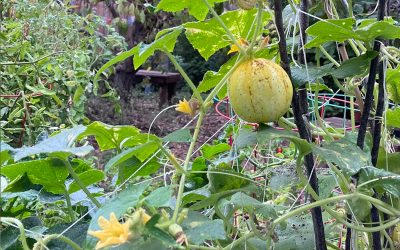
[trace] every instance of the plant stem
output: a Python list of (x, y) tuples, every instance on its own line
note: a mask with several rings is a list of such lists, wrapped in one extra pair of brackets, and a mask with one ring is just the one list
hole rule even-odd
[(258, 3), (258, 9), (256, 19), (256, 27), (254, 33), (253, 38), (249, 47), (249, 48), (252, 52), (253, 48), (253, 47), (256, 42), (257, 38), (259, 34), (260, 27), (262, 26), (263, 3), (261, 0), (259, 0)]
[[(200, 111), (199, 115), (193, 135), (193, 138), (189, 147), (185, 160), (183, 167), (183, 171), (187, 171), (187, 168), (189, 164), (190, 160), (192, 154), (198, 137), (202, 122), (204, 118), (205, 114), (205, 111), (203, 107)], [(183, 196), (183, 193), (186, 179), (186, 175), (184, 172), (181, 176), (176, 202), (176, 204), (172, 219), (175, 223), (177, 220), (182, 200)]]
[(82, 248), (76, 243), (67, 237), (63, 236), (64, 235), (54, 234), (50, 234), (52, 235), (47, 235), (43, 240), (42, 244), (45, 246), (51, 241), (54, 240), (60, 240), (66, 243), (70, 246), (75, 250), (82, 250)]
[(203, 99), (196, 87), (195, 85), (187, 74), (181, 66), (177, 61), (175, 57), (166, 49), (162, 51), (166, 54), (175, 67), (180, 73), (187, 83), (192, 90), (194, 94), (200, 103), (200, 104), (203, 103)]
[(74, 221), (75, 219), (75, 215), (73, 210), (72, 207), (70, 196), (67, 189), (64, 186), (64, 194), (66, 201), (69, 214), (71, 221)]
[(188, 174), (188, 172), (182, 168), (176, 159), (169, 151), (164, 148), (162, 144), (160, 144), (160, 149), (168, 158), (174, 166), (177, 171), (185, 174)]
[(228, 36), (237, 47), (242, 54), (246, 54), (246, 53), (245, 49), (241, 46), (235, 37), (231, 32), (217, 13), (207, 0), (202, 0), (204, 4), (208, 7), (209, 10), (217, 21), (225, 31)]
[(23, 249), (26, 250), (30, 250), (26, 240), (25, 230), (24, 226), (21, 221), (15, 218), (7, 217), (0, 217), (0, 222), (1, 222), (8, 225), (15, 225), (19, 228), (20, 234), (20, 235), (19, 239), (22, 244)]
[(23, 107), (24, 105), (25, 111), (26, 119), (28, 123), (28, 126), (25, 126), (26, 132), (27, 130), (28, 138), (28, 145), (33, 145), (32, 132), (32, 124), (31, 117), (29, 111), (29, 107), (26, 100), (26, 95), (25, 97), (24, 91), (21, 91), (21, 98), (23, 102)]
[(337, 67), (341, 66), (340, 65), (340, 63), (339, 63), (324, 49), (322, 45), (321, 45), (317, 48), (319, 48), (322, 53), (323, 53), (325, 57)]
[(101, 208), (101, 204), (97, 201), (86, 187), (74, 170), (70, 163), (69, 163), (68, 159), (58, 158), (61, 159), (63, 161), (69, 172), (69, 173), (71, 176), (91, 201), (95, 204), (97, 208)]

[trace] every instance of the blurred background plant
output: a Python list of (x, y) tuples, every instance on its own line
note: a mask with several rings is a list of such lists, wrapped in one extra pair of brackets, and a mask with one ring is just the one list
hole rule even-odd
[[(54, 128), (77, 123), (88, 123), (84, 113), (87, 95), (98, 90), (92, 86), (93, 76), (99, 68), (119, 51), (125, 50), (127, 46), (123, 37), (118, 34), (115, 29), (105, 23), (103, 19), (93, 14), (83, 16), (73, 13), (73, 6), (66, 5), (59, 1), (40, 0), (34, 1), (24, 0), (20, 1), (3, 1), (0, 5), (1, 20), (0, 41), (0, 97), (1, 137), (3, 141), (8, 142), (13, 146), (30, 145), (38, 138), (42, 138)], [(103, 81), (103, 96), (116, 99), (116, 95), (107, 81)]]

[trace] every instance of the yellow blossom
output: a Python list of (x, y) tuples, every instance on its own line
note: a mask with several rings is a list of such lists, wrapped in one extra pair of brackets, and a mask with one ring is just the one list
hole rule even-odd
[(190, 103), (184, 98), (183, 101), (179, 101), (175, 110), (177, 111), (191, 115), (195, 114), (194, 113), (192, 108), (191, 107)]
[(95, 237), (99, 239), (95, 249), (100, 249), (107, 246), (116, 245), (122, 244), (128, 241), (131, 235), (130, 230), (130, 225), (128, 221), (122, 224), (119, 222), (114, 213), (110, 213), (110, 220), (105, 219), (103, 216), (99, 216), (98, 223), (102, 230), (96, 231), (89, 231), (88, 234)]
[[(234, 52), (238, 52), (239, 50), (238, 46), (235, 44), (233, 44), (227, 54), (234, 53)], [(242, 38), (238, 40), (238, 43), (243, 47), (247, 47), (249, 45), (247, 41), (244, 39)]]

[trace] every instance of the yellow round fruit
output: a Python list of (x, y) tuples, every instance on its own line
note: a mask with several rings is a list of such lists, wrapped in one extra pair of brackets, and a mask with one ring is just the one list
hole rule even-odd
[(261, 58), (251, 59), (243, 61), (233, 73), (228, 81), (228, 95), (233, 109), (238, 116), (245, 121), (259, 123), (276, 121), (288, 111), (292, 99), (293, 93), (292, 85), (289, 77), (283, 68), (274, 62)]
[(237, 0), (238, 5), (241, 9), (248, 10), (249, 10), (255, 7), (256, 3), (257, 0)]

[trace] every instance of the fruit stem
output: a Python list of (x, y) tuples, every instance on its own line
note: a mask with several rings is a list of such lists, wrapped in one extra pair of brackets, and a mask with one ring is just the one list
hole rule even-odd
[(258, 38), (260, 28), (262, 25), (263, 17), (262, 19), (263, 13), (263, 4), (262, 0), (258, 0), (258, 9), (256, 19), (256, 29), (255, 27), (253, 38), (249, 47), (248, 51), (252, 54), (253, 48), (257, 40), (257, 36)]

